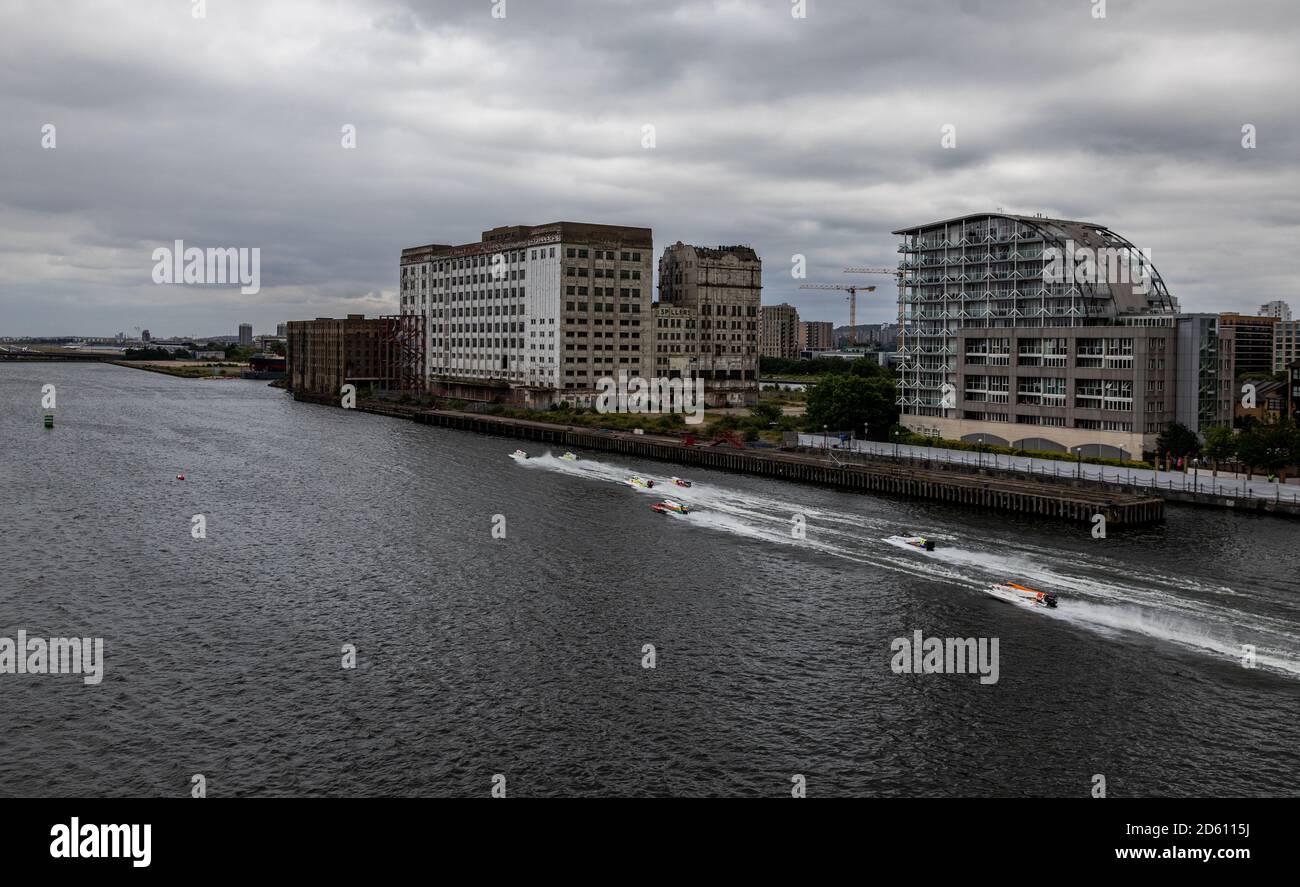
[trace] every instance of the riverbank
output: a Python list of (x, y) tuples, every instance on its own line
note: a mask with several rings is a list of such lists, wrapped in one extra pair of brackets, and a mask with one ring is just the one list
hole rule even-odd
[[(1158, 522), (1164, 519), (1164, 501), (1158, 497), (1093, 489), (1085, 484), (1050, 484), (949, 471), (940, 466), (893, 465), (880, 461), (843, 461), (814, 452), (697, 444), (677, 435), (597, 430), (528, 419), (420, 407), (379, 400), (364, 400), (358, 403), (359, 410), (425, 424), (533, 441), (570, 449), (578, 448), (867, 492), (918, 498), (1087, 523), (1100, 513), (1111, 526), (1134, 526)], [(296, 394), (298, 401), (339, 407), (335, 398)]]
[(178, 361), (170, 363), (160, 363), (145, 361), (110, 360), (111, 364), (128, 368), (163, 374), (181, 378), (197, 379), (218, 378), (242, 378), (248, 371), (248, 364), (215, 363), (188, 361)]

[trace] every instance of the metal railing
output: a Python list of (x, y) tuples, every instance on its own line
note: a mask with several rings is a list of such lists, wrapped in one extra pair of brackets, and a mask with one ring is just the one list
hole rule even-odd
[(800, 445), (836, 455), (837, 460), (854, 459), (864, 461), (882, 456), (917, 466), (931, 461), (1059, 479), (1079, 479), (1125, 487), (1136, 491), (1177, 492), (1300, 504), (1300, 488), (1283, 491), (1289, 485), (1274, 481), (1248, 481), (1244, 478), (1226, 482), (1216, 478), (1204, 478), (1199, 471), (1191, 473), (1113, 467), (1078, 461), (1059, 461), (978, 451), (973, 452), (862, 440), (841, 441), (833, 432), (829, 435), (803, 433), (799, 435)]

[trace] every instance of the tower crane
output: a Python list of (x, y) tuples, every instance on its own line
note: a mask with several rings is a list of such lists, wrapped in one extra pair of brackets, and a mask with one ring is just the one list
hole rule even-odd
[(856, 345), (856, 295), (859, 290), (874, 292), (877, 286), (840, 285), (832, 284), (801, 284), (799, 289), (837, 290), (847, 292), (850, 311), (850, 325), (848, 340), (850, 345)]
[(864, 267), (848, 267), (843, 270), (843, 273), (851, 273), (881, 275), (887, 275), (895, 277), (899, 288), (900, 304), (905, 273), (902, 269), (896, 268)]

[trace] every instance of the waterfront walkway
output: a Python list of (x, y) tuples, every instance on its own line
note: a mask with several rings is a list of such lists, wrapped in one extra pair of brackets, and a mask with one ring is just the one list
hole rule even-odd
[(1211, 470), (1203, 469), (1189, 472), (1115, 467), (1070, 461), (1062, 461), (870, 441), (848, 441), (843, 443), (834, 435), (827, 438), (819, 434), (799, 434), (799, 445), (813, 448), (855, 452), (867, 455), (960, 465), (1056, 478), (1076, 478), (1123, 487), (1143, 489), (1159, 494), (1174, 492), (1300, 504), (1300, 486), (1261, 479), (1248, 481), (1243, 478), (1213, 478)]

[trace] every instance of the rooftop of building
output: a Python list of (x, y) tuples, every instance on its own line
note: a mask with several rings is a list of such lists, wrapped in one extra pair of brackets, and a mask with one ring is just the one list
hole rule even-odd
[(522, 225), (502, 226), (482, 232), (480, 241), (456, 245), (434, 243), (402, 249), (401, 257), (404, 263), (410, 263), (426, 257), (478, 253), (494, 250), (525, 246), (542, 239), (546, 242), (603, 243), (649, 250), (653, 248), (653, 237), (651, 228), (564, 221), (558, 221), (534, 226)]
[(1004, 219), (1028, 226), (1049, 243), (1069, 243), (1094, 251), (1100, 256), (1102, 250), (1137, 258), (1150, 276), (1150, 292), (1137, 289), (1132, 281), (1121, 278), (1121, 282), (1107, 282), (1115, 311), (1118, 315), (1145, 316), (1156, 314), (1178, 314), (1178, 302), (1169, 292), (1161, 276), (1150, 260), (1148, 251), (1141, 250), (1122, 236), (1107, 227), (1091, 222), (1051, 218), (1043, 215), (1023, 215), (998, 212), (980, 212), (896, 230), (895, 235), (914, 236), (959, 223)]
[(1022, 222), (1036, 227), (1049, 229), (1054, 228), (1066, 233), (1072, 228), (1106, 230), (1104, 226), (1085, 221), (1060, 219), (1045, 216), (1040, 214), (1030, 215), (1011, 214), (999, 212), (977, 212), (892, 231), (896, 235), (916, 234), (926, 230), (955, 223), (984, 218), (1003, 218)]
[(1220, 315), (1221, 322), (1231, 324), (1257, 324), (1261, 325), (1270, 324), (1275, 324), (1279, 322), (1279, 318), (1270, 316), (1247, 315), (1243, 315), (1237, 312), (1221, 312)]
[(727, 256), (733, 256), (743, 261), (760, 262), (760, 258), (752, 247), (743, 244), (737, 245), (723, 245), (713, 248), (699, 246), (685, 243), (679, 240), (668, 249), (687, 247), (695, 251), (698, 256), (705, 258), (721, 259)]

